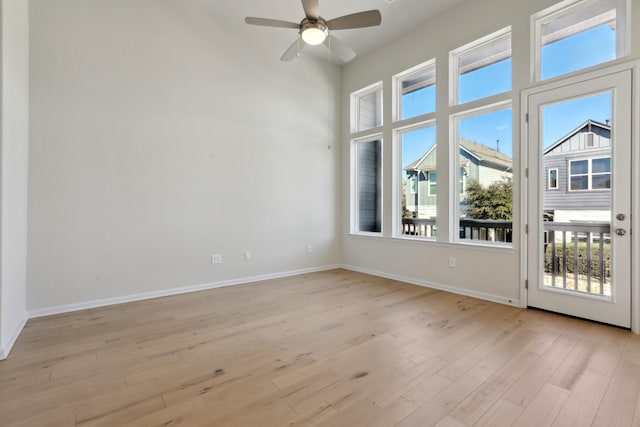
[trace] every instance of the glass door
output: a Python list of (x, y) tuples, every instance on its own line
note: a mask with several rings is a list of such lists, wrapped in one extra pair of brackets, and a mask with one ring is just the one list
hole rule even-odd
[(631, 71), (624, 71), (584, 81), (555, 87), (527, 95), (529, 117), (527, 158), (529, 177), (527, 183), (529, 228), (528, 243), (528, 305), (625, 327), (630, 327), (631, 238), (629, 233), (631, 204)]

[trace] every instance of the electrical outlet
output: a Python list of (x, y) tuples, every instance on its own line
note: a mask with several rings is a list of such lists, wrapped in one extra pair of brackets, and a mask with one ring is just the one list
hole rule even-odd
[(213, 254), (211, 259), (211, 263), (214, 264), (221, 264), (222, 262), (222, 255), (220, 254)]
[(313, 249), (312, 245), (308, 245), (307, 248), (307, 254), (311, 254), (313, 253)]
[(252, 258), (252, 252), (248, 250), (246, 252), (245, 250), (244, 257), (245, 261), (250, 261)]
[(451, 268), (455, 268), (456, 266), (456, 258), (454, 257), (449, 257), (449, 267)]

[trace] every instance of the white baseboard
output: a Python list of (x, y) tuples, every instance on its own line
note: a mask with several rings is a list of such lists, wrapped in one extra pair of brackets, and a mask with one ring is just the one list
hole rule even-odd
[(466, 296), (480, 299), (502, 304), (521, 308), (519, 299), (508, 298), (491, 294), (445, 285), (435, 283), (417, 279), (378, 271), (366, 269), (349, 265), (341, 265), (344, 269), (363, 273), (399, 281), (433, 289), (435, 289)]
[(321, 267), (311, 268), (247, 277), (210, 283), (182, 287), (158, 291), (90, 301), (66, 305), (33, 310), (28, 312), (29, 319), (95, 308), (150, 299), (183, 294), (218, 288), (238, 285), (305, 274), (324, 271), (341, 268), (340, 264)]
[(7, 344), (3, 346), (0, 342), (0, 360), (6, 360), (9, 356), (9, 354), (15, 343), (25, 326), (28, 319), (26, 312), (18, 327), (14, 332), (10, 338)]

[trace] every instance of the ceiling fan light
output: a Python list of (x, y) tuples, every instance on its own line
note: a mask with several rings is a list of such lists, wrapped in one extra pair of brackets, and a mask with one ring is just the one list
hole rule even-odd
[(305, 26), (302, 30), (301, 37), (307, 44), (312, 45), (318, 45), (324, 42), (328, 34), (327, 27), (319, 23), (310, 23)]

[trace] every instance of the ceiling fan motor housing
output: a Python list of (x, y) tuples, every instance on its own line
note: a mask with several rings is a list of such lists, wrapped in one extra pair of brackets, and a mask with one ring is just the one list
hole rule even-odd
[(326, 22), (323, 18), (318, 18), (317, 20), (306, 18), (302, 20), (300, 27), (300, 35), (307, 44), (314, 45), (318, 45), (324, 42), (324, 41), (328, 35), (328, 26)]

